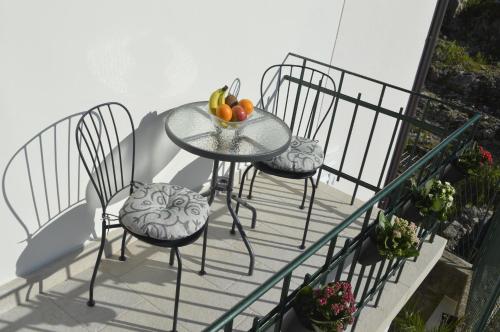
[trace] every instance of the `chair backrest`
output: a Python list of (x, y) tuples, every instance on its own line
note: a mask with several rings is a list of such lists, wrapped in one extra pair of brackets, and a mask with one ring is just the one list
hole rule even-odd
[(262, 75), (261, 84), (261, 98), (260, 102), (262, 107), (280, 118), (288, 124), (293, 135), (315, 139), (318, 133), (331, 111), (335, 98), (334, 93), (336, 89), (334, 80), (328, 75), (318, 70), (301, 65), (281, 64), (270, 66)]
[(132, 118), (127, 108), (119, 103), (111, 102), (96, 106), (84, 113), (77, 124), (76, 133), (76, 143), (84, 166), (97, 193), (104, 212), (108, 204), (117, 193), (128, 187), (132, 190), (132, 185), (134, 177), (135, 153), (135, 132)]

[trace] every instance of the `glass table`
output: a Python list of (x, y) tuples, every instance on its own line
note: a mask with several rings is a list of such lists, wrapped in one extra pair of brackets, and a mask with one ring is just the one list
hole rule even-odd
[[(168, 136), (174, 143), (183, 149), (196, 155), (214, 160), (213, 170), (210, 188), (204, 195), (208, 197), (209, 204), (212, 204), (217, 191), (226, 192), (226, 199), (227, 207), (233, 219), (233, 235), (235, 225), (240, 234), (250, 256), (249, 275), (252, 275), (255, 261), (253, 250), (237, 215), (231, 204), (233, 200), (252, 211), (252, 224), (255, 225), (256, 215), (255, 208), (237, 196), (232, 194), (236, 162), (254, 162), (268, 160), (286, 151), (290, 143), (291, 133), (288, 127), (283, 121), (272, 114), (256, 107), (249, 118), (238, 128), (222, 128), (214, 123), (212, 117), (209, 113), (207, 100), (183, 105), (169, 111), (165, 119), (165, 129)], [(221, 161), (230, 162), (229, 173), (228, 177), (218, 176), (218, 168)], [(204, 245), (200, 275), (205, 274), (205, 267), (206, 246)], [(207, 240), (208, 224), (204, 234), (204, 244)]]

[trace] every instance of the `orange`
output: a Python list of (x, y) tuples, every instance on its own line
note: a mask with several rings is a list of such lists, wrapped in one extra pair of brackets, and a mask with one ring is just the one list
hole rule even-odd
[(248, 99), (243, 99), (239, 101), (239, 105), (242, 106), (245, 111), (247, 115), (249, 115), (253, 112), (254, 108), (252, 101)]
[(222, 104), (220, 105), (219, 105), (216, 111), (216, 115), (220, 118), (226, 121), (230, 121), (232, 117), (232, 110), (230, 106), (226, 104)]

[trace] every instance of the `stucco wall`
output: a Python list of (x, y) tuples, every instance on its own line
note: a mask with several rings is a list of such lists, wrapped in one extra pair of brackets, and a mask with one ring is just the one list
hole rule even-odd
[[(140, 133), (138, 140), (140, 179), (170, 181), (196, 188), (210, 175), (210, 163), (180, 151), (165, 136), (161, 122), (165, 110), (187, 102), (206, 99), (212, 90), (239, 77), (242, 82), (241, 95), (257, 100), (260, 75), (267, 66), (281, 61), (291, 51), (356, 71), (409, 88), (412, 84), (436, 0), (346, 1), (336, 43), (337, 30), (343, 1), (134, 1), (70, 1), (0, 0), (0, 148), (0, 166), (3, 188), (0, 203), (0, 218), (3, 225), (0, 240), (0, 284), (19, 276), (24, 276), (72, 250), (76, 253), (88, 239), (99, 234), (92, 219), (100, 213), (92, 202), (85, 202), (87, 183), (84, 177), (78, 178), (73, 132), (76, 117), (68, 117), (105, 101), (120, 101), (129, 107)], [(374, 95), (369, 87), (356, 87)]]

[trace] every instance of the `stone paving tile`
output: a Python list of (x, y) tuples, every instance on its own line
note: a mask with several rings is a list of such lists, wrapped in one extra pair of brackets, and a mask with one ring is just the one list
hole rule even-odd
[(143, 300), (140, 296), (131, 292), (127, 286), (118, 278), (107, 274), (103, 272), (98, 273), (94, 290), (94, 299), (96, 303), (94, 307), (87, 307), (88, 293), (88, 289), (93, 268), (87, 270), (58, 285), (47, 291), (46, 296), (50, 297), (59, 308), (64, 311), (91, 331), (98, 331), (103, 328), (106, 323), (124, 313), (134, 309), (135, 306)]
[(61, 331), (89, 331), (84, 326), (61, 309), (48, 297), (43, 295), (38, 295), (36, 298), (1, 315), (0, 320), (0, 330), (5, 332), (30, 331), (52, 332)]
[(125, 254), (126, 258), (125, 262), (119, 261), (120, 251), (113, 253), (113, 255), (101, 261), (99, 270), (113, 276), (118, 277), (130, 271), (139, 265), (143, 263), (144, 260), (155, 253), (160, 250), (167, 250), (146, 243), (141, 241), (138, 241), (129, 237), (129, 240), (126, 246)]
[[(144, 300), (133, 307), (134, 309), (126, 312), (106, 322), (106, 326), (100, 331), (105, 332), (113, 332), (138, 331), (142, 332), (157, 331), (167, 331), (172, 329), (172, 316), (163, 313), (146, 300)], [(178, 322), (177, 328), (178, 332), (183, 332), (190, 331)]]
[[(179, 313), (179, 322), (190, 331), (200, 331), (210, 323), (229, 309), (242, 298), (218, 288), (213, 284), (198, 275), (197, 271), (192, 271), (183, 265)], [(175, 287), (177, 272), (177, 262), (172, 268), (168, 264), (168, 251), (160, 251), (150, 257), (142, 264), (121, 277), (122, 281), (134, 292), (142, 297), (152, 304), (165, 315), (172, 316), (174, 307)], [(242, 315), (241, 319), (246, 318)]]

